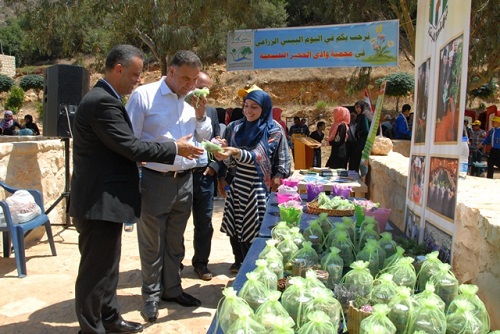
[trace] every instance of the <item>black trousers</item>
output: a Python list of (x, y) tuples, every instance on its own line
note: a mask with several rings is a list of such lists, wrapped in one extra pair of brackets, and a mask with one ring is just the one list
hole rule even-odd
[(73, 218), (73, 222), (79, 234), (79, 249), (81, 256), (78, 274), (75, 286), (75, 308), (82, 334), (90, 333), (105, 334), (104, 323), (112, 323), (121, 320), (120, 312), (116, 293), (119, 275), (119, 264), (121, 252), (121, 246), (122, 224), (108, 221), (84, 220)]
[(230, 237), (230, 241), (235, 259), (236, 264), (237, 263), (242, 263), (244, 260), (251, 246), (251, 242), (242, 242), (238, 241), (238, 237)]
[(493, 147), (490, 151), (489, 156), (487, 162), (487, 178), (493, 178), (494, 172), (494, 166), (500, 167), (500, 149), (493, 149)]

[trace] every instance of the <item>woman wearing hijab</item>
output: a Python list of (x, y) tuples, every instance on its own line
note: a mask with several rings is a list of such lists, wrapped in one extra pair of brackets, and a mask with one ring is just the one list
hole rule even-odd
[(21, 125), (16, 121), (13, 118), (13, 112), (10, 110), (6, 110), (4, 114), (4, 118), (0, 123), (0, 134), (3, 135), (14, 135), (14, 132), (16, 127), (20, 129), (22, 129)]
[(331, 154), (325, 166), (334, 169), (340, 169), (338, 168), (346, 169), (348, 159), (346, 146), (346, 142), (348, 138), (348, 134), (350, 119), (350, 114), (348, 109), (344, 107), (335, 107), (333, 110), (333, 123), (329, 132), (328, 142), (331, 146)]
[(349, 170), (353, 170), (359, 172), (360, 165), (362, 153), (367, 139), (370, 127), (371, 122), (373, 118), (373, 114), (370, 109), (370, 106), (364, 101), (359, 100), (355, 104), (355, 109), (357, 116), (356, 129), (356, 133), (357, 139), (356, 148), (352, 160), (349, 164)]
[(280, 124), (272, 118), (272, 102), (269, 94), (261, 90), (250, 91), (245, 98), (244, 107), (244, 118), (229, 124), (224, 135), (227, 145), (222, 153), (215, 153), (216, 158), (225, 162), (231, 168), (236, 168), (236, 172), (230, 185), (225, 204), (221, 230), (229, 236), (236, 262), (230, 267), (233, 273), (238, 271), (254, 239), (258, 235), (265, 212), (270, 191), (275, 191), (280, 184), (280, 179), (288, 177), (290, 173), (291, 163), (290, 155), (284, 131)]

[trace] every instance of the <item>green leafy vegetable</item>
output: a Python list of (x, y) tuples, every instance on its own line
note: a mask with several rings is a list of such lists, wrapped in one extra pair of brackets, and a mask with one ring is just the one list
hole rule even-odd
[(191, 92), (185, 97), (185, 101), (191, 104), (192, 98), (193, 96), (197, 96), (198, 98), (198, 100), (196, 104), (196, 108), (198, 108), (199, 104), (198, 105), (199, 98), (206, 97), (208, 96), (210, 92), (208, 87), (205, 87), (201, 89), (197, 88), (195, 89)]

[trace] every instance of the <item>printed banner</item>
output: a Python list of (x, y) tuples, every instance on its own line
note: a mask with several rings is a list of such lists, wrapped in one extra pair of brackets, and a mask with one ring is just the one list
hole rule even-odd
[(397, 66), (398, 62), (399, 36), (399, 20), (384, 21), (343, 25), (334, 25), (297, 28), (242, 30), (228, 32), (227, 57), (227, 71), (238, 70), (321, 67), (354, 67)]

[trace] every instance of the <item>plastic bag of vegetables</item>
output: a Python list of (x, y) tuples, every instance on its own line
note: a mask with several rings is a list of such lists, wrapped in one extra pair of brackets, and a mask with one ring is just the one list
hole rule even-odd
[(268, 300), (269, 293), (271, 292), (259, 279), (259, 274), (255, 272), (250, 272), (246, 274), (247, 280), (243, 285), (241, 289), (238, 294), (240, 297), (247, 301), (247, 302), (254, 311), (261, 305)]
[(373, 326), (380, 326), (384, 328), (383, 333), (388, 334), (396, 334), (396, 328), (387, 316), (390, 310), (388, 306), (384, 304), (377, 304), (373, 306), (373, 310), (371, 315), (361, 321), (360, 326), (360, 333), (368, 333)]
[(445, 334), (447, 325), (444, 311), (439, 308), (434, 302), (429, 299), (424, 299), (420, 301), (420, 305), (416, 309), (414, 313), (410, 318), (410, 321), (408, 329), (408, 333), (413, 333), (420, 330), (430, 334)]
[(445, 263), (441, 263), (438, 270), (435, 275), (431, 277), (431, 281), (434, 285), (436, 289), (436, 294), (444, 301), (446, 306), (445, 309), (447, 309), (451, 302), (457, 297), (458, 293), (458, 281), (455, 276), (451, 270), (451, 265)]
[(405, 251), (404, 248), (400, 247), (401, 246), (396, 246), (396, 252), (392, 255), (386, 258), (384, 262), (384, 266), (383, 267), (384, 269), (394, 265), (397, 261), (403, 257)]
[(326, 270), (329, 274), (326, 286), (331, 289), (334, 289), (335, 285), (339, 283), (342, 277), (344, 264), (342, 259), (340, 256), (340, 249), (336, 248), (337, 247), (332, 246), (326, 254), (321, 258), (320, 262), (323, 270)]
[(258, 322), (253, 318), (254, 314), (248, 314), (246, 310), (240, 314), (238, 319), (233, 323), (227, 331), (226, 334), (239, 334), (243, 333), (262, 334), (266, 333), (266, 330), (264, 326)]
[(328, 234), (332, 228), (334, 226), (328, 217), (328, 213), (323, 212), (319, 214), (318, 218), (315, 219), (311, 221), (311, 225), (314, 223), (320, 226), (322, 233), (323, 236)]
[(314, 311), (316, 312), (309, 313), (308, 316), (309, 321), (302, 326), (298, 331), (297, 334), (327, 334), (336, 333), (338, 330), (338, 325), (332, 324), (328, 315), (321, 311)]
[(448, 308), (447, 313), (449, 314), (455, 311), (457, 307), (456, 303), (463, 300), (467, 302), (470, 305), (472, 313), (482, 322), (483, 333), (488, 333), (490, 329), (490, 321), (488, 312), (484, 304), (481, 299), (477, 296), (478, 288), (476, 285), (470, 284), (461, 284), (458, 288), (459, 293), (457, 297), (453, 300)]
[(305, 271), (311, 268), (319, 268), (319, 258), (317, 252), (312, 248), (312, 244), (309, 240), (302, 243), (303, 247), (296, 252), (291, 258), (289, 262), (293, 267), (296, 263), (300, 261), (301, 265), (301, 271)]
[(280, 241), (284, 240), (285, 237), (291, 235), (291, 231), (290, 228), (285, 221), (280, 221), (275, 225), (271, 231), (271, 235), (272, 239), (274, 239)]
[(373, 239), (368, 239), (364, 247), (361, 251), (356, 254), (356, 260), (365, 261), (369, 263), (368, 269), (374, 278), (378, 274), (381, 264), (385, 259), (385, 254), (379, 246), (377, 241)]
[(405, 286), (409, 288), (413, 291), (415, 290), (415, 285), (417, 279), (415, 269), (413, 265), (414, 259), (410, 257), (401, 258), (391, 266), (384, 269), (384, 271), (393, 275), (393, 281), (399, 286)]
[(380, 233), (380, 228), (378, 223), (375, 219), (374, 217), (365, 215), (365, 217), (360, 227), (360, 230), (361, 232), (365, 230), (367, 225), (372, 225), (373, 223), (373, 228), (379, 235)]
[(397, 243), (393, 240), (392, 235), (390, 232), (382, 232), (380, 235), (379, 244), (384, 250), (386, 254), (386, 258), (391, 256), (396, 253)]
[(277, 256), (283, 260), (283, 257), (281, 253), (276, 247), (278, 240), (272, 239), (268, 239), (270, 240), (266, 240), (266, 245), (257, 258), (262, 259), (266, 259), (268, 255), (268, 254), (272, 254), (273, 256)]
[(419, 291), (422, 291), (426, 286), (426, 284), (430, 278), (436, 274), (439, 269), (439, 264), (443, 263), (438, 259), (439, 252), (437, 250), (426, 255), (426, 260), (422, 264), (417, 278)]
[(300, 231), (300, 228), (298, 227), (293, 227), (289, 230), (291, 231), (292, 239), (296, 245), (300, 248), (302, 247), (302, 243), (305, 241), (306, 241), (303, 235)]
[(325, 293), (325, 289), (328, 293), (329, 290), (326, 287), (323, 282), (322, 282), (318, 279), (316, 271), (311, 269), (306, 271), (305, 276), (304, 283), (305, 281), (305, 288), (309, 290), (312, 294), (313, 295), (315, 295), (319, 293)]
[(387, 273), (383, 273), (374, 280), (373, 287), (371, 295), (371, 300), (376, 304), (389, 304), (392, 299), (396, 294), (398, 286), (394, 283), (392, 275)]
[(354, 249), (355, 249), (353, 244), (347, 232), (340, 230), (334, 234), (330, 242), (329, 241), (328, 247), (335, 247), (341, 250), (339, 256), (343, 259), (344, 267), (349, 267), (355, 259)]
[(253, 311), (247, 302), (242, 298), (238, 296), (236, 291), (233, 287), (229, 287), (222, 290), (223, 298), (219, 302), (220, 305), (217, 309), (217, 327), (221, 326), (220, 327), (225, 334), (230, 326), (238, 319), (240, 314), (252, 314)]
[(362, 250), (364, 247), (368, 239), (373, 239), (377, 241), (378, 241), (380, 237), (378, 232), (374, 229), (376, 224), (370, 223), (372, 224), (367, 224), (365, 225), (363, 230), (361, 230), (360, 234), (360, 238), (357, 247), (358, 250)]
[(406, 332), (411, 316), (414, 312), (418, 304), (412, 297), (412, 291), (408, 288), (404, 286), (396, 286), (396, 293), (390, 301), (388, 305), (390, 310), (388, 314), (388, 317), (396, 327), (396, 334), (402, 334)]
[(283, 258), (281, 254), (277, 254), (273, 252), (274, 253), (269, 253), (265, 256), (265, 260), (267, 261), (269, 269), (276, 274), (278, 280), (284, 277), (285, 270), (284, 267)]
[(455, 302), (455, 308), (453, 312), (449, 312), (446, 316), (446, 320), (447, 326), (446, 333), (451, 334), (467, 333), (474, 334), (482, 334), (488, 332), (484, 330), (482, 321), (475, 315), (472, 310), (473, 306), (465, 300), (459, 300)]
[(324, 293), (313, 294), (313, 299), (304, 312), (305, 316), (302, 321), (302, 323), (305, 323), (309, 314), (315, 311), (321, 311), (325, 313), (329, 318), (329, 320), (333, 325), (337, 325), (337, 330), (340, 325), (341, 315), (343, 320), (344, 316), (342, 307), (340, 303), (334, 296), (332, 290), (325, 290)]
[(355, 261), (349, 266), (353, 269), (351, 271), (347, 272), (341, 280), (340, 284), (348, 291), (352, 291), (357, 293), (361, 297), (365, 298), (369, 298), (373, 287), (373, 277), (368, 269), (369, 262)]
[(414, 295), (414, 299), (419, 303), (420, 303), (424, 300), (429, 300), (434, 304), (441, 310), (444, 312), (445, 310), (445, 304), (443, 300), (435, 293), (435, 287), (433, 283), (429, 282), (426, 285), (425, 289), (421, 292), (417, 294)]
[(295, 333), (294, 328), (295, 324), (293, 320), (287, 315), (286, 317), (280, 316), (275, 316), (273, 322), (272, 320), (273, 326), (273, 328), (268, 332), (266, 333), (273, 334), (293, 334)]
[(298, 324), (298, 320), (301, 319), (303, 313), (308, 304), (312, 301), (312, 295), (310, 291), (305, 288), (305, 282), (302, 277), (296, 276), (289, 279), (290, 286), (283, 292), (281, 299), (282, 304), (296, 324)]
[(255, 312), (255, 319), (260, 323), (268, 330), (272, 330), (275, 325), (276, 317), (281, 317), (289, 320), (289, 324), (291, 321), (291, 327), (294, 327), (294, 322), (288, 313), (279, 300), (281, 296), (281, 292), (277, 291), (270, 292), (268, 300), (261, 305)]
[(281, 241), (276, 245), (276, 248), (280, 251), (283, 256), (283, 263), (285, 264), (289, 262), (291, 258), (299, 249), (299, 248), (296, 243), (292, 240), (292, 236), (288, 235)]
[(263, 259), (257, 259), (255, 263), (256, 263), (256, 268), (252, 271), (258, 274), (258, 280), (264, 284), (269, 290), (277, 290), (278, 282), (278, 278), (275, 272), (271, 271), (268, 267), (268, 263), (267, 260)]
[(198, 99), (195, 106), (198, 107), (198, 104), (199, 98), (206, 97), (210, 94), (210, 91), (208, 87), (204, 87), (200, 89), (198, 87), (186, 95), (185, 100), (188, 104), (192, 105), (193, 96), (196, 96)]
[(321, 246), (323, 243), (324, 235), (319, 220), (312, 220), (309, 226), (305, 228), (303, 234), (306, 240), (311, 240), (310, 236), (317, 236), (318, 238), (317, 243), (318, 241)]
[(341, 223), (336, 225), (337, 226), (342, 225), (340, 226), (344, 226), (346, 231), (348, 232), (349, 236), (353, 243), (353, 244), (356, 243), (357, 237), (357, 232), (356, 223), (353, 219), (352, 217), (342, 217), (342, 221)]

